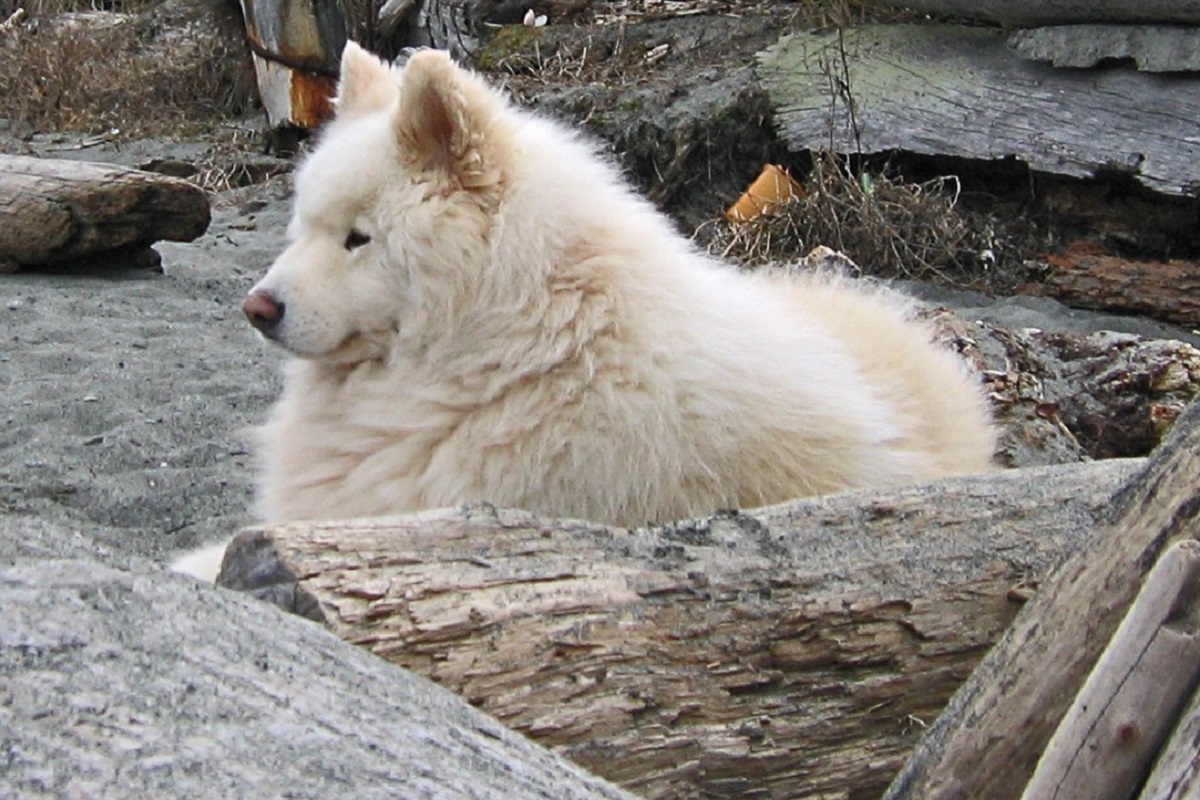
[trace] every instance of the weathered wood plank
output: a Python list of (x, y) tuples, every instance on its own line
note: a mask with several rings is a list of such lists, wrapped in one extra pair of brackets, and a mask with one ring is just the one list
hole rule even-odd
[(1145, 780), (1150, 768), (1200, 677), (1200, 541), (1180, 541), (1167, 550), (1147, 577), (1145, 584), (1049, 743), (1023, 795), (1023, 800), (1127, 800)]
[(1114, 22), (1131, 23), (1154, 22), (1191, 24), (1200, 23), (1200, 7), (1192, 0), (884, 0), (885, 4), (971, 19), (984, 19), (1007, 24), (1027, 27), (1085, 22)]
[(896, 149), (925, 154), (942, 154), (975, 159), (1019, 159), (1035, 170), (1077, 177), (1122, 172), (1160, 193), (1189, 196), (1200, 194), (1200, 139), (1196, 138), (1194, 120), (1200, 117), (1200, 75), (1143, 73), (1128, 69), (1062, 70), (1018, 58), (1007, 49), (1004, 33), (990, 29), (934, 25), (879, 25), (828, 33), (803, 34), (785, 38), (760, 56), (759, 72), (775, 110), (782, 137), (792, 149), (874, 153)]
[(178, 178), (111, 165), (0, 154), (0, 271), (62, 262), (130, 246), (147, 246), (159, 240), (190, 241), (202, 235), (210, 222), (210, 205), (206, 194), (199, 187)]
[(1162, 552), (1176, 541), (1200, 538), (1200, 403), (1193, 403), (1140, 475), (1114, 501), (1112, 522), (1056, 570), (959, 692), (920, 744), (889, 790), (886, 800), (957, 800), (977, 797), (1000, 800), (1020, 797), (1046, 745)]
[(1001, 632), (1049, 566), (1087, 539), (1090, 526), (1134, 467), (1130, 462), (1100, 462), (955, 479), (926, 486), (837, 496), (654, 529), (628, 530), (536, 518), (516, 511), (476, 508), (364, 521), (288, 525), (245, 532), (232, 545), (221, 584), (273, 592), (328, 624), (341, 636), (445, 685), (504, 722), (646, 798), (717, 797), (879, 796), (918, 735)]
[(1200, 739), (1200, 687), (1193, 692), (1191, 699), (1170, 739), (1160, 753), (1154, 768), (1138, 796), (1138, 800), (1197, 800), (1200, 796), (1200, 750), (1196, 747)]

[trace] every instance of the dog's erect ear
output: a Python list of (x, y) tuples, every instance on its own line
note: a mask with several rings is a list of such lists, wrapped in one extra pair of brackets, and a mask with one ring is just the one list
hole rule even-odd
[(386, 64), (354, 42), (347, 41), (341, 59), (339, 84), (335, 104), (339, 118), (383, 110), (397, 98), (398, 85), (394, 75)]
[(445, 171), (462, 187), (468, 189), (480, 188), (496, 183), (498, 176), (495, 149), (498, 132), (491, 129), (496, 100), (481, 81), (456, 65), (445, 52), (426, 50), (414, 54), (403, 69), (400, 82), (400, 104), (396, 122), (396, 130), (402, 151), (414, 159), (420, 168)]

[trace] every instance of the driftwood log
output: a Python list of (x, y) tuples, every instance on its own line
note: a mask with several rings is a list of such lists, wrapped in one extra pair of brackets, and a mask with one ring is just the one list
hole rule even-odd
[(185, 180), (113, 165), (0, 154), (0, 272), (33, 266), (56, 264), (116, 251), (142, 251), (158, 240), (190, 242), (204, 233), (210, 221), (210, 203), (204, 191)]
[(252, 53), (258, 91), (270, 126), (282, 134), (292, 129), (314, 129), (331, 116), (340, 55), (346, 40), (346, 23), (338, 3), (325, 0), (242, 0), (247, 42)]
[(1087, 541), (1095, 520), (1138, 463), (1112, 461), (1001, 472), (918, 487), (837, 496), (652, 529), (628, 530), (537, 518), (515, 511), (476, 507), (368, 521), (286, 525), (246, 530), (233, 542), (220, 583), (265, 594), (330, 626), (339, 636), (441, 683), (506, 724), (645, 797), (775, 798), (817, 796), (879, 796), (924, 727), (932, 721), (1054, 562)]
[(1002, 429), (997, 458), (1004, 466), (1021, 467), (1093, 458), (1145, 456), (1156, 447), (1185, 408), (1200, 392), (1200, 350), (1185, 342), (1104, 331), (1088, 333), (1053, 332), (1019, 326), (1008, 328), (981, 321), (972, 324), (953, 312), (934, 310), (930, 315), (945, 346), (964, 355), (983, 378)]
[(1160, 752), (1154, 768), (1142, 789), (1140, 800), (1178, 800), (1193, 799), (1200, 794), (1200, 761), (1197, 757), (1196, 741), (1200, 741), (1200, 687), (1193, 694), (1170, 740)]
[(1109, 22), (1132, 23), (1154, 22), (1192, 24), (1200, 23), (1200, 8), (1191, 0), (898, 0), (886, 4), (969, 19), (984, 19), (1016, 26), (1028, 27), (1086, 22)]
[(1134, 261), (1117, 256), (1071, 248), (1062, 254), (1046, 256), (1044, 273), (1040, 281), (1028, 283), (1021, 288), (1022, 293), (1052, 296), (1073, 307), (1099, 309), (1132, 314), (1148, 314), (1156, 318), (1184, 325), (1200, 325), (1200, 263), (1188, 260), (1152, 261)]
[(842, 152), (876, 153), (893, 150), (976, 159), (1018, 159), (1038, 171), (1075, 177), (1120, 173), (1164, 195), (1193, 196), (1200, 183), (1200, 146), (1191, 121), (1200, 115), (1200, 77), (1183, 74), (1158, 74), (1124, 70), (1063, 70), (1019, 58), (1009, 51), (1003, 31), (948, 25), (878, 25), (827, 33), (801, 34), (784, 39), (760, 58), (759, 72), (776, 113), (781, 136), (794, 151), (832, 149)]
[[(319, 627), (249, 599), (150, 569), (120, 571), (85, 559), (59, 560), (30, 558), (0, 565), (0, 746), (5, 754), (0, 771), (0, 797), (13, 800), (62, 800), (66, 798), (184, 798), (200, 800), (239, 798), (403, 798), (407, 800), (564, 800), (634, 800), (628, 795), (509, 731), (445, 691), (346, 644)], [(28, 517), (0, 515), (0, 531), (14, 537), (30, 535)]]
[[(1141, 474), (1116, 497), (1110, 523), (1053, 574), (926, 736), (887, 794), (888, 800), (982, 798), (1006, 800), (1020, 796), (1052, 736), (1158, 559), (1177, 541), (1200, 538), (1200, 404), (1193, 404)], [(1150, 728), (1146, 721), (1138, 719), (1134, 730)]]

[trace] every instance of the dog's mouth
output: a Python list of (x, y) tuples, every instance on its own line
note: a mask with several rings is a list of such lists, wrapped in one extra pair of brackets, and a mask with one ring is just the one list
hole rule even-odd
[(298, 347), (272, 332), (263, 335), (271, 342), (293, 356), (311, 361), (342, 365), (352, 365), (368, 361), (380, 360), (386, 353), (385, 338), (381, 332), (370, 332), (356, 331), (347, 336), (332, 349), (320, 350)]

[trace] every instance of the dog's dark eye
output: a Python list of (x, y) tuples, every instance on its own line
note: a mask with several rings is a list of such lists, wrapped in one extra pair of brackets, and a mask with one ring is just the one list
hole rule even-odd
[(371, 241), (371, 237), (357, 230), (352, 229), (348, 234), (344, 242), (345, 249), (352, 251), (365, 245)]

